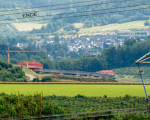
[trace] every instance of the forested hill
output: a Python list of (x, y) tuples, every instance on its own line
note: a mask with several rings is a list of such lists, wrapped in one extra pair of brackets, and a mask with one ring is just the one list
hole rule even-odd
[(25, 74), (20, 67), (15, 67), (11, 65), (13, 64), (8, 64), (5, 62), (0, 61), (0, 82), (26, 82), (27, 80)]
[[(22, 21), (21, 19), (13, 19), (15, 18), (22, 18), (22, 12), (31, 12), (45, 10), (47, 11), (43, 12), (37, 12), (37, 16), (46, 16), (44, 17), (37, 17), (30, 19), (33, 20), (39, 20), (40, 23), (49, 23), (48, 27), (43, 27), (41, 30), (37, 31), (37, 30), (32, 32), (38, 32), (42, 33), (45, 32), (52, 33), (57, 31), (62, 28), (68, 24), (77, 23), (84, 23), (84, 27), (88, 27), (95, 26), (104, 25), (114, 23), (120, 23), (139, 20), (148, 20), (149, 18), (150, 13), (150, 9), (146, 9), (148, 8), (149, 0), (100, 0), (98, 1), (94, 0), (90, 2), (86, 2), (86, 0), (61, 0), (63, 1), (57, 0), (6, 0), (1, 0), (0, 9), (1, 10), (12, 9), (17, 8), (34, 8), (34, 9), (21, 10), (11, 11), (6, 11), (9, 13), (14, 14), (12, 13), (18, 12), (21, 14), (17, 14), (10, 16), (1, 16), (1, 20), (2, 19), (14, 18), (10, 21), (8, 22), (13, 22)], [(41, 7), (39, 6), (50, 6), (48, 7)], [(43, 20), (46, 19), (51, 19), (47, 21)], [(123, 12), (115, 12), (117, 11), (125, 11)], [(6, 12), (1, 12), (1, 14), (6, 13)], [(144, 3), (144, 6), (140, 6), (138, 5), (143, 5)], [(132, 6), (138, 6), (136, 7), (130, 7)], [(65, 14), (67, 13), (73, 13), (71, 14)], [(47, 15), (53, 15), (48, 17)], [(124, 1), (122, 2), (117, 2), (119, 1)], [(73, 4), (68, 4), (70, 3), (75, 3)], [(66, 4), (64, 5), (59, 5), (61, 4)], [(39, 7), (35, 9), (34, 6), (35, 7)], [(59, 9), (61, 8), (66, 8), (64, 9)], [(56, 9), (54, 10), (49, 10), (51, 9)], [(96, 14), (94, 15), (89, 15), (91, 14)], [(74, 16), (79, 16), (77, 17), (72, 17)], [(52, 19), (54, 18), (59, 18), (57, 19)], [(114, 8), (118, 8), (119, 9), (114, 9)], [(134, 10), (134, 9), (138, 9), (139, 10)], [(108, 14), (103, 14), (103, 13), (107, 13)], [(76, 6), (81, 6), (79, 7)], [(130, 11), (127, 10), (132, 10)], [(64, 19), (61, 18), (66, 18)]]
[[(141, 42), (137, 39), (131, 39), (127, 40), (123, 46), (117, 48), (111, 47), (113, 48), (104, 49), (101, 55), (97, 56), (85, 56), (78, 59), (70, 60), (65, 60), (58, 62), (52, 64), (54, 65), (50, 66), (49, 67), (49, 68), (56, 69), (77, 70), (93, 72), (105, 69), (109, 69), (118, 68), (124, 67), (135, 66), (135, 61), (150, 51), (150, 38), (145, 41)], [(46, 63), (43, 65), (46, 66)]]

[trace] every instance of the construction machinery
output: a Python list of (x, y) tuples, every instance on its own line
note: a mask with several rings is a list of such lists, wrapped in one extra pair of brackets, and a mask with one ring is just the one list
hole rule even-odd
[(23, 53), (36, 52), (41, 52), (39, 51), (23, 51), (25, 50), (21, 51), (13, 51), (9, 50), (9, 47), (8, 50), (6, 50), (8, 58), (8, 63), (10, 63), (10, 53), (21, 53), (19, 52)]

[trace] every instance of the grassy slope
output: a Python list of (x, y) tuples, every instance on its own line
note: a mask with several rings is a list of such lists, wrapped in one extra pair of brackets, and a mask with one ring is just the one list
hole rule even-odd
[(83, 33), (88, 34), (89, 33), (104, 32), (108, 32), (118, 30), (134, 29), (140, 29), (138, 30), (144, 29), (145, 31), (148, 27), (149, 26), (144, 26), (144, 22), (146, 21), (132, 21), (134, 22), (129, 22), (120, 24), (116, 23), (117, 24), (111, 24), (103, 26), (92, 27), (90, 28), (80, 29), (79, 34), (81, 33), (82, 34)]
[[(145, 20), (141, 21), (138, 21), (128, 22), (120, 24), (116, 23), (117, 24), (112, 24), (101, 26), (94, 27), (88, 28), (83, 28), (84, 24), (82, 23), (76, 23), (72, 24), (77, 28), (81, 28), (80, 29), (78, 33), (80, 35), (91, 35), (93, 33), (107, 32), (111, 32), (117, 30), (122, 30), (131, 29), (137, 31), (135, 30), (145, 31), (147, 31), (145, 30), (149, 27), (148, 26), (144, 26), (144, 24)], [(17, 24), (13, 24), (14, 28), (15, 27), (20, 31), (29, 31), (33, 29), (34, 28), (38, 29), (42, 27), (43, 25), (45, 26), (46, 24), (30, 23), (26, 23), (20, 24), (21, 23)], [(29, 35), (29, 37), (37, 39), (39, 39), (37, 35), (36, 34), (31, 34), (33, 35)], [(71, 32), (66, 33), (68, 32), (64, 32), (64, 34), (67, 34), (62, 36), (66, 36), (68, 34), (70, 34), (74, 31), (69, 31)], [(62, 33), (62, 31), (57, 31), (57, 33)], [(46, 34), (50, 34), (48, 33), (43, 33)], [(23, 26), (25, 25), (26, 27)], [(34, 35), (34, 37), (32, 36)]]
[[(136, 67), (128, 67), (124, 68), (115, 69), (113, 70), (117, 73), (116, 74), (117, 81), (122, 82), (141, 82), (141, 81), (140, 77), (138, 73), (139, 73), (138, 70), (138, 68)], [(145, 82), (150, 83), (150, 66), (142, 66), (141, 69), (143, 72), (143, 77)]]

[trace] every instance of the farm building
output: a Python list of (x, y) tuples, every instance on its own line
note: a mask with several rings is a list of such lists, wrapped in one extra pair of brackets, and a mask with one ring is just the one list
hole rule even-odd
[(111, 70), (103, 70), (98, 73), (103, 74), (109, 75), (112, 77), (110, 78), (115, 78), (115, 72)]
[(30, 69), (34, 71), (42, 71), (43, 69), (43, 64), (42, 64), (38, 62), (32, 61), (23, 61), (19, 63), (18, 64), (18, 65), (25, 66)]

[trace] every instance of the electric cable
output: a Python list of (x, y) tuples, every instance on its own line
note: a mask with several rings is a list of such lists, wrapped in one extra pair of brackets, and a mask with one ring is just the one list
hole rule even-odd
[[(112, 10), (116, 9), (125, 8), (138, 7), (150, 5), (150, 4), (142, 4), (144, 5), (139, 5), (129, 6), (121, 7), (115, 8), (117, 7), (107, 9), (103, 9), (93, 10), (88, 11), (76, 12), (64, 13), (51, 15), (47, 15), (41, 16), (32, 17), (30, 18), (43, 17), (50, 17), (58, 15), (65, 15), (74, 14), (85, 13), (94, 12), (102, 10)], [(5, 19), (5, 21), (8, 20), (6, 21), (10, 20), (14, 20), (18, 19), (16, 20), (22, 19), (26, 19), (24, 18), (17, 18), (13, 19)], [(0, 21), (4, 21), (2, 20), (0, 20)]]
[[(123, 1), (109, 2), (99, 3), (86, 5), (79, 6), (69, 7), (58, 8), (50, 9), (41, 10), (35, 11), (33, 12), (41, 12), (48, 11), (59, 10), (73, 8), (77, 8), (84, 7), (88, 7), (96, 5), (110, 4), (111, 4), (124, 2), (133, 1), (135, 0), (128, 0), (124, 1), (124, 0)], [(14, 14), (12, 15), (21, 14), (17, 12), (17, 13), (4, 14), (0, 15), (1, 16), (10, 15)], [(27, 12), (21, 12), (24, 13), (29, 13)]]
[(86, 3), (91, 2), (100, 1), (102, 0), (89, 0), (87, 1), (76, 2), (72, 3), (73, 2), (69, 3), (66, 3), (53, 5), (41, 6), (37, 7), (23, 8), (14, 9), (2, 10), (0, 12), (4, 12), (11, 11), (19, 10), (22, 9), (20, 10), (33, 9), (38, 8), (49, 7), (60, 6), (65, 5), (69, 5), (82, 3)]
[(56, 18), (45, 19), (37, 20), (28, 21), (16, 22), (2, 23), (0, 23), (1, 24), (7, 24), (20, 23), (32, 22), (35, 21), (35, 22), (38, 21), (45, 21), (50, 20), (54, 19), (52, 20), (57, 19), (62, 19), (74, 17), (80, 17), (92, 15), (97, 15), (104, 14), (117, 13), (130, 11), (137, 10), (146, 9), (150, 9), (148, 8), (141, 8), (137, 9), (125, 10), (121, 11), (109, 12), (102, 13), (90, 14), (83, 15), (73, 16), (66, 17)]

